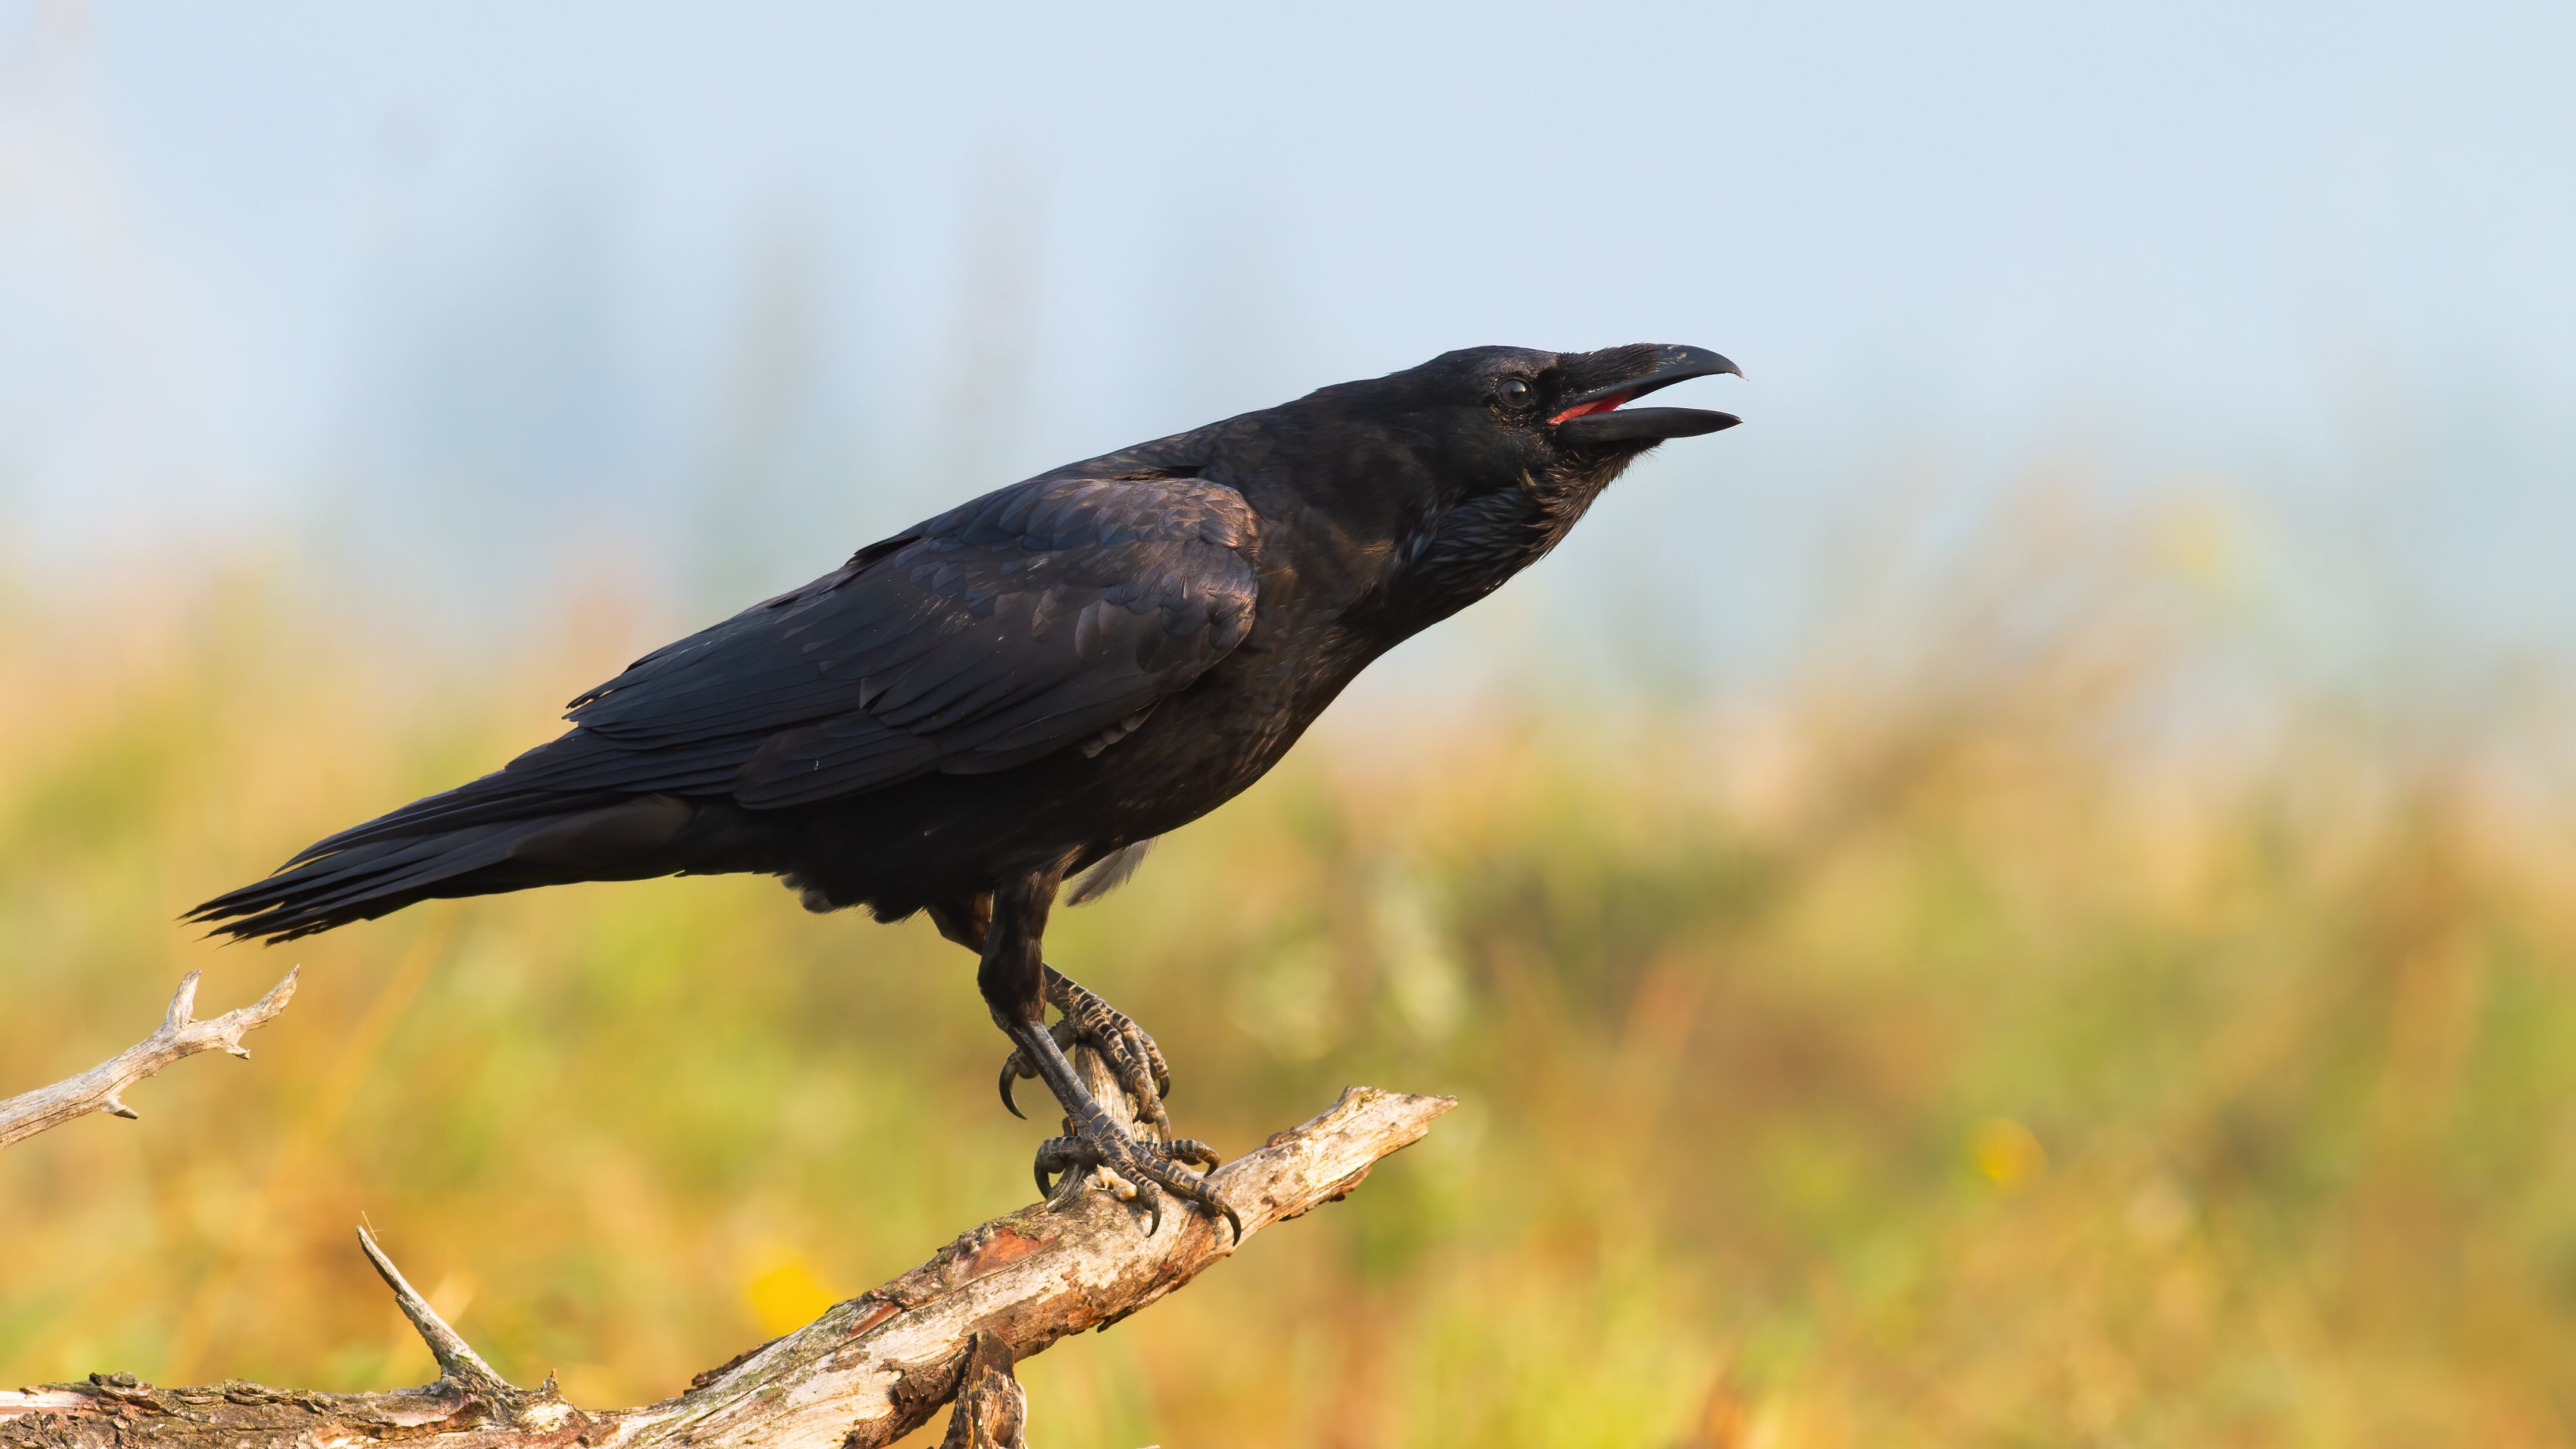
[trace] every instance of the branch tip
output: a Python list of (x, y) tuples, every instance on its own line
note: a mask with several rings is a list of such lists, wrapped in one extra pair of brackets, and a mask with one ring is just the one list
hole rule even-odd
[(470, 1347), (464, 1338), (412, 1287), (380, 1245), (368, 1224), (361, 1222), (356, 1230), (361, 1247), (380, 1277), (394, 1294), (399, 1308), (421, 1336), (440, 1369), (442, 1378), (485, 1393), (515, 1393), (511, 1385)]
[(193, 1009), (196, 993), (202, 974), (201, 969), (190, 969), (183, 977), (169, 1003), (161, 1029), (156, 1035), (173, 1035), (193, 1021)]

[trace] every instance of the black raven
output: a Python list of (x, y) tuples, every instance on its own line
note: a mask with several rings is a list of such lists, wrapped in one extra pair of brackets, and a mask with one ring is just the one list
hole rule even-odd
[[(1217, 1164), (1203, 1143), (1169, 1140), (1160, 1051), (1132, 1022), (1043, 961), (1040, 937), (1062, 885), (1077, 875), (1076, 896), (1129, 868), (1146, 843), (1224, 803), (1266, 772), (1361, 669), (1397, 643), (1481, 598), (1552, 549), (1629, 462), (1661, 441), (1733, 426), (1726, 413), (1620, 405), (1681, 380), (1738, 371), (1724, 356), (1687, 346), (1632, 345), (1579, 354), (1482, 347), (1060, 468), (988, 494), (861, 550), (836, 571), (654, 652), (570, 703), (571, 729), (491, 774), (316, 842), (270, 876), (191, 911), (220, 934), (285, 941), (420, 902), (567, 882), (726, 872), (777, 874), (815, 911), (865, 905), (882, 921), (928, 911), (943, 934), (980, 955), (979, 991), (1015, 1048), (1001, 1078), (1040, 1077), (1066, 1111), (1070, 1133), (1041, 1147), (1038, 1174), (1104, 1164), (1134, 1184), (1160, 1222), (1156, 1186), (1234, 1219), (1189, 1164)], [(1117, 1129), (1078, 1080), (1062, 1048), (1078, 1040), (1102, 1050), (1157, 1131), (1141, 1142)]]

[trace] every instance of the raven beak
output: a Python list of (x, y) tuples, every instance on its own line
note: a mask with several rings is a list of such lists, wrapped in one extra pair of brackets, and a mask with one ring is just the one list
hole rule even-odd
[(1644, 345), (1604, 350), (1568, 360), (1565, 372), (1580, 384), (1606, 372), (1608, 379), (1565, 398), (1563, 407), (1549, 419), (1563, 441), (1577, 445), (1653, 444), (1667, 439), (1711, 433), (1736, 425), (1741, 419), (1723, 412), (1679, 408), (1617, 409), (1635, 398), (1688, 379), (1719, 374), (1743, 375), (1730, 359), (1709, 350), (1679, 345)]

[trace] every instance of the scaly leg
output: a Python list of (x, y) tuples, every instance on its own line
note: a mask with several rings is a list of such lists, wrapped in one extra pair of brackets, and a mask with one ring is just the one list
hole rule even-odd
[[(1087, 1044), (1100, 1054), (1136, 1106), (1136, 1114), (1168, 1137), (1171, 1123), (1164, 1103), (1170, 1089), (1169, 1069), (1157, 1044), (1136, 1022), (1052, 966), (1041, 963), (1043, 996), (1061, 1015), (1050, 1031), (1061, 1050)], [(992, 919), (993, 897), (987, 894), (970, 900), (929, 907), (929, 915), (945, 937), (981, 955), (987, 947)], [(1024, 1052), (1014, 1049), (1004, 1064), (998, 1088), (1007, 1110), (1025, 1119), (1014, 1098), (1014, 1081), (1037, 1077), (1037, 1069)]]
[[(1199, 1142), (1140, 1141), (1121, 1130), (1083, 1085), (1053, 1033), (1043, 1024), (1049, 974), (1041, 955), (1042, 930), (1061, 877), (1061, 867), (1004, 882), (991, 895), (978, 986), (996, 1022), (1015, 1044), (1014, 1060), (1024, 1062), (1046, 1084), (1065, 1113), (1067, 1134), (1043, 1144), (1036, 1164), (1042, 1190), (1050, 1172), (1103, 1166), (1135, 1186), (1149, 1213), (1148, 1235), (1160, 1228), (1162, 1190), (1225, 1218), (1239, 1240), (1240, 1217), (1216, 1195), (1204, 1176), (1179, 1164), (1189, 1161), (1214, 1165), (1215, 1154)], [(1160, 1057), (1140, 1031), (1141, 1050), (1108, 1025), (1126, 1020), (1067, 980), (1065, 985), (1097, 1005), (1096, 1025), (1116, 1039), (1128, 1060), (1120, 1079), (1149, 1079)], [(1153, 1102), (1159, 1117), (1159, 1094), (1139, 1099)]]
[[(1049, 1032), (1063, 1050), (1086, 1044), (1101, 1055), (1136, 1106), (1137, 1115), (1168, 1136), (1171, 1122), (1163, 1102), (1170, 1089), (1170, 1072), (1156, 1042), (1130, 1018), (1052, 966), (1043, 966), (1044, 998), (1062, 1015)], [(1016, 1116), (1023, 1116), (1013, 1098), (1014, 1080), (1035, 1078), (1039, 1073), (1025, 1053), (1015, 1049), (1004, 1063), (998, 1087), (1004, 1104)]]

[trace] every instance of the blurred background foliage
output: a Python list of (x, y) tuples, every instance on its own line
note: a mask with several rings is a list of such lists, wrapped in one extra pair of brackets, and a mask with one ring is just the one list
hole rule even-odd
[[(1347, 1202), (1261, 1242), (1171, 1302), (1026, 1365), (1039, 1425), (1052, 1445), (2560, 1444), (2576, 1424), (2576, 785), (2544, 694), (2497, 695), (2473, 720), (2315, 694), (2248, 699), (2233, 734), (2171, 728), (2175, 696), (2208, 699), (2237, 632), (2188, 519), (2086, 511), (2037, 491), (1922, 567), (1881, 566), (1793, 680), (1762, 693), (1579, 711), (1531, 682), (1327, 727), (1239, 803), (1167, 841), (1129, 888), (1059, 919), (1050, 954), (1142, 1015), (1173, 1058), (1183, 1127), (1240, 1152), (1356, 1081), (1460, 1094), (1465, 1106)], [(1035, 1128), (1003, 1116), (989, 1087), (999, 1050), (962, 957), (926, 927), (809, 916), (761, 879), (665, 880), (433, 906), (281, 949), (208, 949), (169, 918), (327, 829), (485, 766), (550, 730), (542, 707), (647, 644), (613, 595), (573, 600), (558, 633), (471, 671), (290, 613), (257, 574), (212, 585), (181, 610), (81, 616), (21, 598), (0, 661), (0, 1091), (66, 1075), (141, 1035), (181, 970), (207, 965), (209, 1006), (237, 1004), (300, 961), (306, 984), (248, 1063), (191, 1061), (133, 1093), (143, 1121), (86, 1120), (0, 1155), (0, 1382), (129, 1369), (163, 1382), (238, 1375), (343, 1388), (422, 1381), (433, 1369), (350, 1242), (361, 1216), (503, 1371), (595, 1403), (640, 1401), (918, 1260), (964, 1225), (1024, 1201)]]
[(1003, 1116), (969, 964), (925, 927), (806, 916), (766, 881), (659, 881), (429, 907), (278, 950), (206, 948), (171, 918), (330, 830), (483, 769), (557, 728), (550, 705), (681, 631), (829, 568), (853, 548), (1010, 478), (1474, 343), (1711, 345), (1749, 370), (1692, 396), (1749, 424), (1648, 458), (1543, 567), (1375, 668), (1271, 780), (1163, 845), (1131, 887), (1059, 921), (1052, 950), (1160, 1036), (1185, 1129), (1239, 1152), (1358, 1081), (1461, 1095), (1466, 1105), (1365, 1187), (1150, 1312), (1027, 1366), (1042, 1445), (2567, 1445), (2576, 1426), (2576, 408), (2576, 8), (2533, 1), (1759, 6), (1635, 0), (1601, 23), (1513, 1), (1280, 7), (496, 4), (147, 6), (0, 0), (0, 1093), (59, 1078), (140, 1037), (191, 965), (221, 1008), (305, 964), (303, 992), (242, 1063), (196, 1060), (135, 1091), (142, 1122), (83, 1121), (0, 1154), (0, 1383), (114, 1370), (361, 1387), (432, 1372), (349, 1240), (361, 1215), (502, 1369), (598, 1404), (650, 1397), (1023, 1200), (1037, 1127)]

